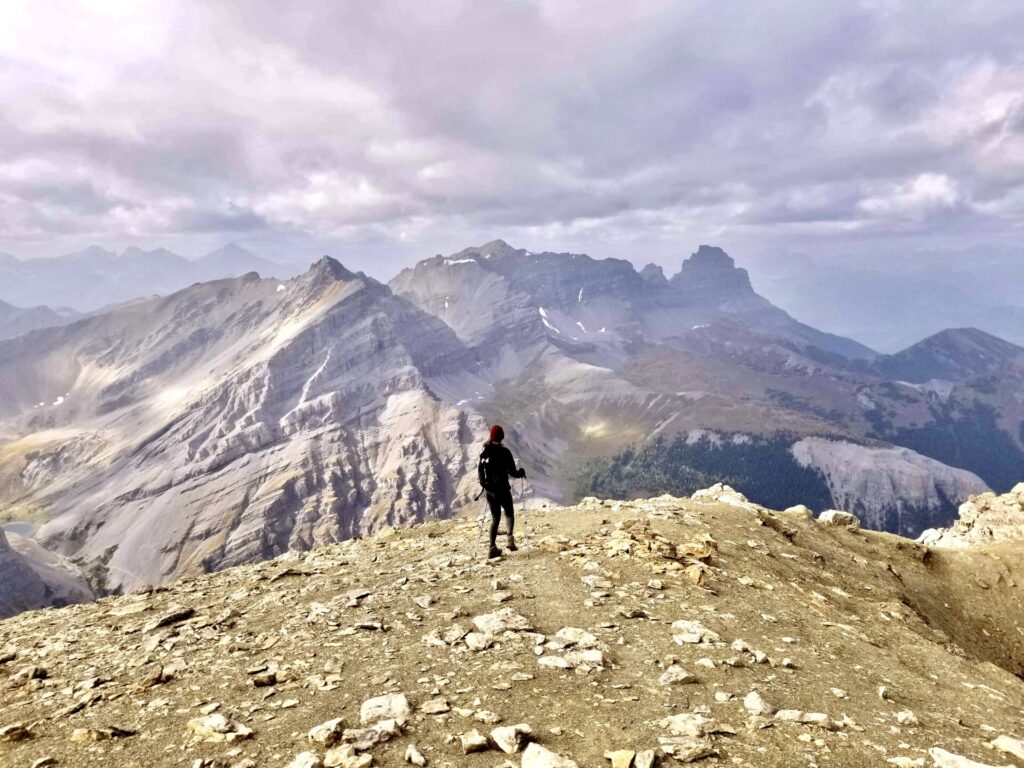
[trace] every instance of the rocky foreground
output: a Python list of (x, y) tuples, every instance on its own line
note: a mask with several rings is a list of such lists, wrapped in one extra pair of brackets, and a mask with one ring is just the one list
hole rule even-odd
[(0, 623), (0, 766), (290, 767), (400, 765), (642, 768), (683, 763), (738, 766), (1024, 766), (1024, 632), (1022, 541), (969, 549), (936, 550), (896, 536), (862, 531), (843, 513), (769, 512), (720, 487), (687, 500), (667, 497), (627, 503), (586, 500), (580, 506), (529, 512), (527, 546), (493, 563), (473, 557), (477, 528), (473, 521), (433, 522), (101, 601), (20, 615)]

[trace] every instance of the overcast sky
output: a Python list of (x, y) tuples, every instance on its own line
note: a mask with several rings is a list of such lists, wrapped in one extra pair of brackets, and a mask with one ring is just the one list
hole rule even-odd
[(1024, 217), (1024, 2), (906, 0), (708, 2), (593, 0), (365, 0), (230, 2), (4, 0), (0, 5), (0, 249), (24, 257), (56, 255), (96, 242), (115, 248), (165, 246), (192, 257), (232, 239), (278, 259), (332, 252), (351, 266), (386, 276), (404, 262), (500, 237), (525, 248), (581, 251), (672, 264), (702, 241), (721, 244), (738, 256), (785, 251), (854, 255), (888, 249), (903, 254), (948, 247), (1015, 247)]

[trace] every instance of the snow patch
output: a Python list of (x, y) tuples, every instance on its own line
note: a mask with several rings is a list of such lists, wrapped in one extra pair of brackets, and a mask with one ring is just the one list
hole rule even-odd
[(540, 306), (539, 311), (544, 326), (553, 331), (557, 333), (561, 334), (561, 332), (558, 328), (551, 324), (546, 309)]
[(469, 258), (465, 259), (452, 260), (446, 259), (444, 262), (445, 266), (450, 266), (460, 264), (473, 263), (473, 264), (477, 263), (475, 259)]
[(578, 299), (578, 303), (582, 303), (584, 289), (583, 287), (579, 290)]
[(286, 290), (286, 286), (283, 284), (279, 284), (276, 289), (276, 292), (281, 292)]

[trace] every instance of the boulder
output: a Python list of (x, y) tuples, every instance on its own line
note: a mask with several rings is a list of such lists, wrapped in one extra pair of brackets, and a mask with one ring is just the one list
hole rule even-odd
[(837, 510), (826, 510), (821, 513), (818, 518), (818, 522), (822, 524), (851, 529), (859, 529), (860, 525), (859, 519), (854, 515), (848, 512)]
[(411, 714), (412, 709), (405, 694), (388, 694), (371, 698), (362, 703), (360, 710), (360, 722), (366, 724), (388, 719), (400, 722), (405, 722)]

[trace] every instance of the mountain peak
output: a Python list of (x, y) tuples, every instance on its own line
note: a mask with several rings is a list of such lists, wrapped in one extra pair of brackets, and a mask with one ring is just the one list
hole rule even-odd
[(517, 249), (510, 245), (506, 241), (499, 239), (495, 239), (480, 246), (467, 248), (452, 256), (455, 258), (470, 258), (476, 256), (487, 258), (515, 256), (524, 253), (521, 249)]
[(735, 261), (720, 247), (701, 244), (696, 252), (692, 254), (686, 262), (695, 266), (710, 267), (715, 267), (725, 269), (731, 269), (735, 268)]
[(116, 258), (116, 253), (112, 251), (108, 250), (97, 244), (93, 244), (79, 251), (68, 255), (67, 258), (79, 260), (99, 260)]
[(165, 248), (158, 248), (150, 250), (146, 250), (135, 246), (130, 246), (121, 253), (119, 259), (161, 259), (179, 261), (183, 259), (181, 256)]
[(317, 280), (331, 280), (350, 281), (360, 278), (357, 274), (352, 272), (345, 267), (337, 260), (327, 255), (325, 255), (312, 264), (305, 274), (312, 279)]
[(640, 272), (640, 276), (647, 282), (662, 284), (667, 282), (666, 276), (662, 267), (653, 263), (647, 263)]
[(923, 382), (932, 379), (963, 381), (980, 376), (988, 375), (1012, 365), (1024, 366), (1024, 348), (976, 328), (947, 328), (899, 352), (879, 360), (879, 368), (885, 375), (911, 382)]
[(675, 286), (682, 289), (703, 303), (714, 303), (728, 298), (740, 296), (747, 297), (754, 294), (747, 271), (736, 267), (733, 259), (720, 247), (705, 245), (700, 245), (697, 251), (684, 261), (678, 273), (672, 277), (670, 282)]
[(215, 250), (213, 253), (226, 253), (235, 254), (252, 255), (252, 252), (240, 245), (232, 241), (226, 244), (220, 248)]

